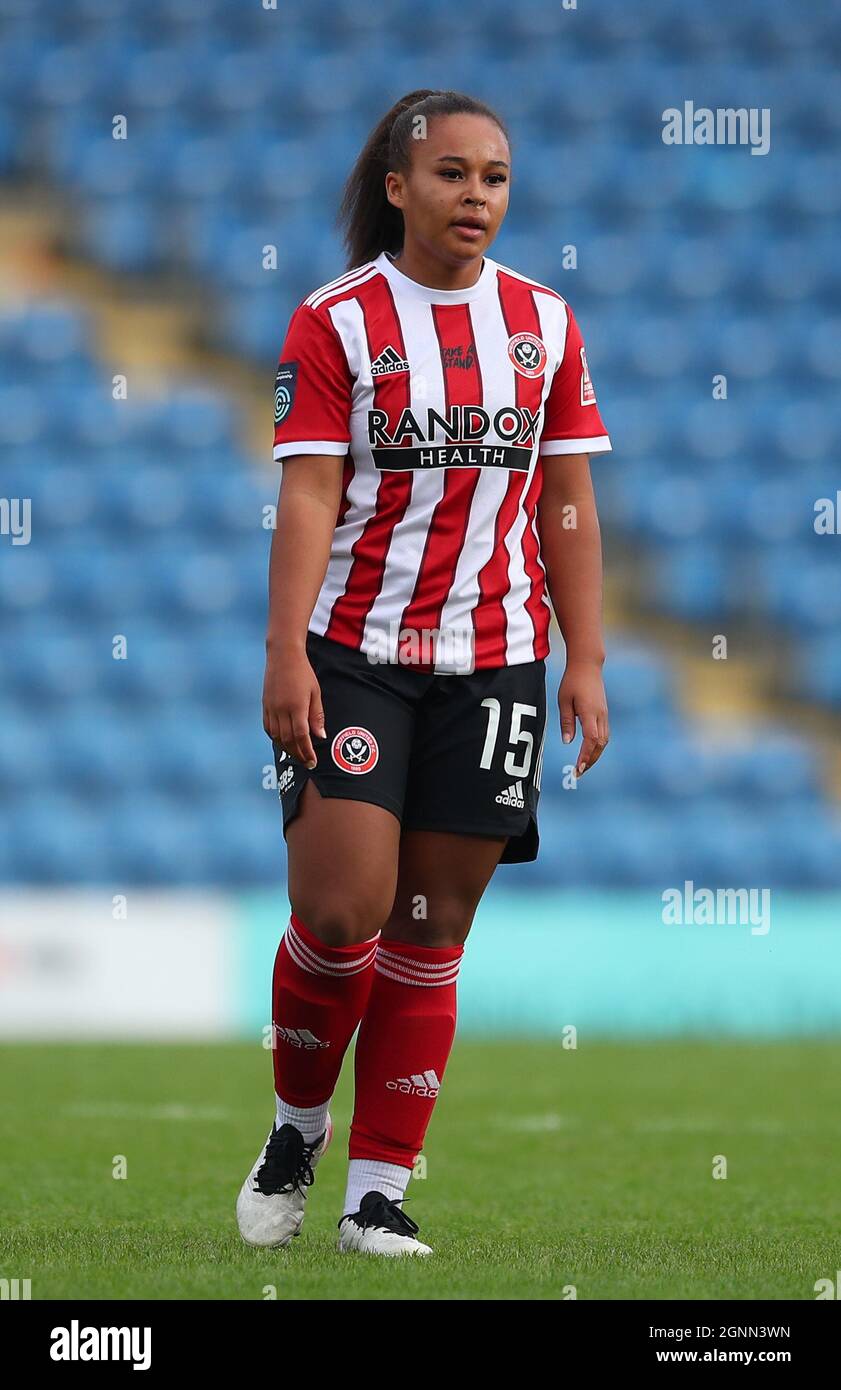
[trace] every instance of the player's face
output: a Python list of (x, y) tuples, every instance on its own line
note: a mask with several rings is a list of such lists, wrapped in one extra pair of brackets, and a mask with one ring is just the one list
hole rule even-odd
[[(450, 264), (466, 264), (483, 256), (497, 234), (509, 202), (510, 156), (507, 139), (491, 119), (467, 113), (434, 118), (428, 122), (426, 138), (412, 140), (412, 163), (409, 178), (393, 172), (389, 177), (388, 187), (391, 201), (402, 209), (407, 239)], [(468, 218), (479, 224), (474, 230), (459, 224)]]

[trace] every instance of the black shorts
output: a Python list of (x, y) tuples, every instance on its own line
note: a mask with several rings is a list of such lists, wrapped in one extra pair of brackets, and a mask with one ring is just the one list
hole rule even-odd
[(365, 654), (340, 642), (309, 632), (306, 652), (320, 684), (327, 739), (311, 736), (318, 766), (310, 771), (273, 741), (284, 834), (295, 815), (305, 782), (312, 776), (320, 795), (371, 802), (391, 811), (405, 828), (509, 838), (501, 863), (529, 862), (537, 858), (539, 842), (537, 815), (546, 721), (545, 660), (460, 674), (426, 673), (402, 663), (372, 663)]

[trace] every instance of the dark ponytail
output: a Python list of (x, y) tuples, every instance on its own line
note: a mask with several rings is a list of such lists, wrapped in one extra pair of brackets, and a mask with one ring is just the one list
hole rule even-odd
[(337, 220), (338, 225), (344, 228), (343, 238), (348, 252), (347, 270), (351, 270), (374, 259), (384, 250), (396, 254), (402, 248), (404, 235), (403, 214), (387, 198), (384, 180), (389, 170), (409, 175), (414, 122), (419, 115), (428, 118), (452, 114), (474, 114), (488, 117), (496, 123), (511, 145), (505, 125), (495, 111), (481, 101), (459, 92), (419, 89), (404, 96), (385, 114), (371, 133), (346, 182)]

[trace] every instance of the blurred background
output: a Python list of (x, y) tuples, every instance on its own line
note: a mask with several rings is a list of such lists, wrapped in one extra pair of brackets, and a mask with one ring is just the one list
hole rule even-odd
[[(459, 984), (464, 1033), (560, 1035), (568, 1024), (609, 1036), (834, 1034), (841, 1029), (841, 267), (840, 257), (841, 9), (829, 2), (793, 7), (784, 0), (562, 4), (284, 0), (276, 9), (221, 0), (0, 0), (0, 1033), (15, 1038), (257, 1037), (269, 1017), (270, 963), (288, 916), (280, 812), (260, 709), (270, 523), (280, 475), (271, 457), (273, 374), (290, 315), (303, 296), (346, 269), (334, 219), (343, 183), (370, 129), (398, 97), (418, 86), (462, 89), (495, 105), (512, 130), (511, 210), (491, 256), (562, 293), (578, 316), (613, 453), (592, 460), (605, 544), (612, 742), (598, 767), (573, 788), (556, 721), (546, 741), (537, 863), (500, 868), (478, 912)], [(771, 148), (663, 144), (663, 111), (696, 106), (771, 109)], [(770, 921), (663, 922), (663, 892), (698, 888), (770, 891)], [(562, 672), (562, 642), (554, 632), (550, 701)], [(816, 507), (835, 524), (816, 531)]]

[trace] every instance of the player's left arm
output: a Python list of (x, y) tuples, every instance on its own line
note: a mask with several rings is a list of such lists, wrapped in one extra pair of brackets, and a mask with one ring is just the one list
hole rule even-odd
[(605, 656), (602, 623), (602, 554), (600, 530), (587, 453), (543, 456), (543, 482), (537, 510), (537, 524), (549, 595), (566, 645), (566, 666), (558, 697), (563, 742), (572, 742), (579, 720), (583, 741), (575, 769), (578, 777), (599, 759), (609, 739), (609, 720), (602, 671)]

